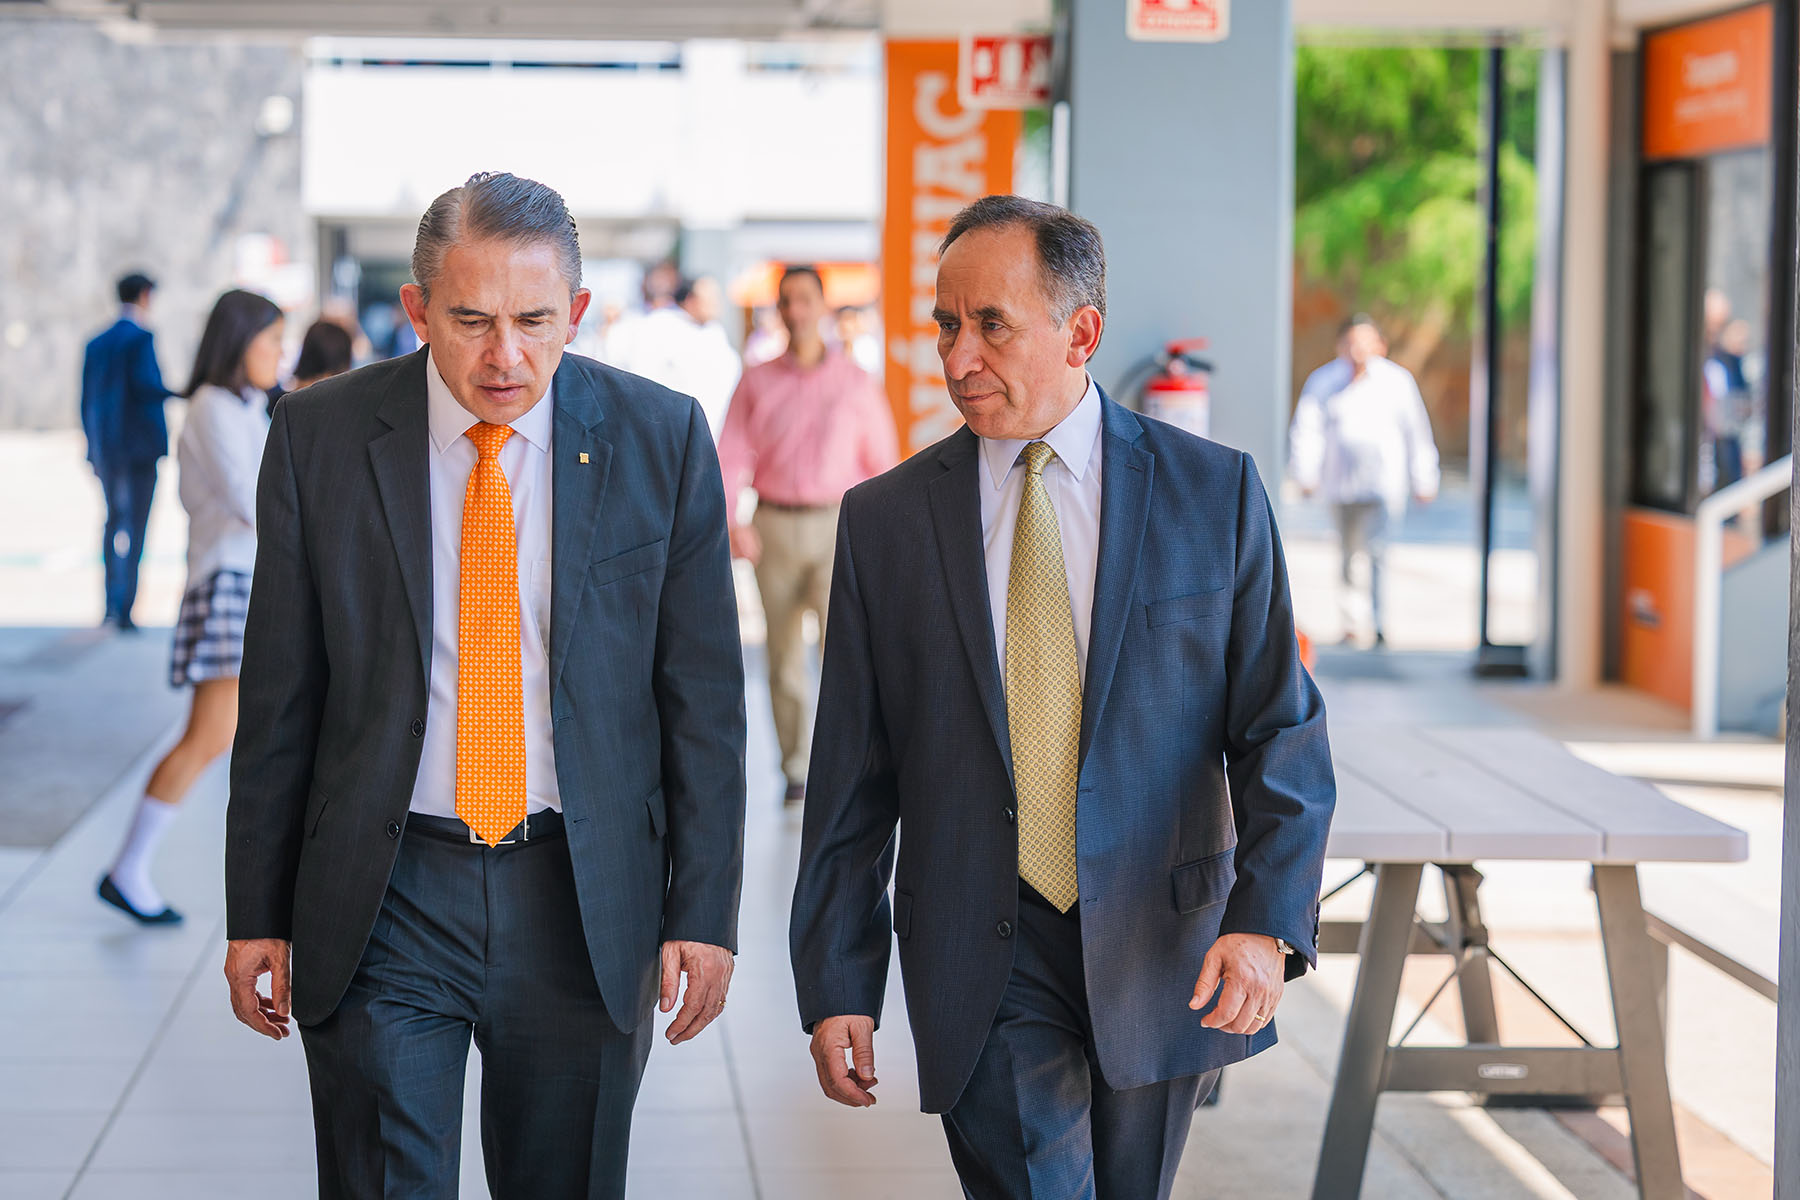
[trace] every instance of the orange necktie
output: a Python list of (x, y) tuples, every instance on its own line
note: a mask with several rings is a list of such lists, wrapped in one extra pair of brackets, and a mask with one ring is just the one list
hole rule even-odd
[(510, 426), (478, 423), (466, 431), (480, 455), (466, 487), (461, 536), (457, 692), (456, 813), (488, 845), (499, 844), (525, 817), (526, 809), (517, 534), (509, 484), (496, 456), (514, 431)]

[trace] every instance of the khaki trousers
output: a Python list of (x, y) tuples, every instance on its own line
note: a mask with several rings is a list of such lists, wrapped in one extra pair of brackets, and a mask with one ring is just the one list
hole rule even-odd
[(760, 505), (751, 520), (763, 547), (755, 572), (766, 620), (770, 694), (784, 773), (791, 783), (804, 783), (807, 773), (814, 709), (814, 687), (804, 634), (804, 615), (814, 611), (820, 624), (822, 654), (838, 519), (838, 506), (804, 510), (790, 510)]

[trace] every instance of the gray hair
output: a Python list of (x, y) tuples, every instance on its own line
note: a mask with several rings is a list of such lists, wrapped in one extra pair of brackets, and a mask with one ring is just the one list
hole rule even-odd
[(581, 256), (575, 223), (560, 195), (547, 185), (507, 173), (480, 172), (471, 176), (463, 185), (444, 192), (433, 201), (419, 223), (411, 264), (412, 275), (428, 299), (431, 284), (441, 272), (446, 252), (459, 243), (483, 239), (497, 239), (519, 245), (537, 242), (549, 242), (558, 252), (560, 268), (572, 294), (580, 288)]
[(992, 195), (981, 198), (958, 212), (939, 248), (940, 254), (966, 233), (981, 229), (1024, 227), (1034, 236), (1043, 289), (1057, 324), (1065, 322), (1081, 307), (1092, 306), (1104, 317), (1106, 310), (1106, 262), (1101, 234), (1092, 223), (1064, 208), (1014, 195)]

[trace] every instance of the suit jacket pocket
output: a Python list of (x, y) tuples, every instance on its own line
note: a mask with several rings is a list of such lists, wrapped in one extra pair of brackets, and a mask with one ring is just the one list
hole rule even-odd
[(1177, 866), (1172, 872), (1173, 906), (1184, 915), (1227, 901), (1235, 879), (1234, 853), (1233, 849)]
[(667, 818), (665, 798), (662, 788), (659, 786), (647, 796), (645, 801), (648, 811), (653, 836), (659, 839), (666, 835)]
[(913, 904), (913, 898), (910, 893), (896, 890), (893, 899), (893, 929), (900, 940), (909, 938)]
[(1230, 586), (1218, 589), (1155, 601), (1146, 606), (1149, 626), (1153, 628), (1175, 623), (1203, 618), (1229, 615), (1232, 607), (1233, 593)]
[(596, 588), (605, 586), (661, 566), (666, 559), (666, 541), (657, 542), (635, 548), (591, 564), (589, 568), (589, 584)]
[(331, 797), (315, 785), (309, 792), (304, 817), (305, 826), (308, 836), (314, 835), (325, 810), (331, 802)]

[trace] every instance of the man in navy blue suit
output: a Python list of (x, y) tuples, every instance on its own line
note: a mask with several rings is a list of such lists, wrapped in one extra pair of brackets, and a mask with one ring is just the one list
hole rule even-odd
[(88, 446), (88, 459), (102, 484), (107, 510), (102, 549), (105, 572), (105, 619), (125, 632), (135, 628), (132, 618), (143, 546), (156, 482), (158, 460), (168, 453), (168, 439), (163, 403), (172, 393), (163, 383), (151, 333), (145, 324), (154, 282), (136, 272), (119, 280), (117, 288), (121, 309), (118, 319), (86, 345), (82, 378), (81, 419)]
[(897, 935), (925, 1111), (942, 1114), (954, 1163), (969, 1197), (1167, 1197), (1195, 1109), (1223, 1067), (1273, 1045), (1281, 987), (1316, 959), (1318, 885), (1335, 790), (1321, 698), (1299, 660), (1285, 565), (1268, 500), (1250, 456), (1130, 412), (1104, 395), (1085, 370), (1105, 325), (1105, 262), (1098, 230), (1066, 210), (1014, 197), (986, 197), (954, 219), (941, 252), (935, 311), (947, 384), (967, 427), (844, 498), (790, 940), (801, 1012), (824, 1093), (847, 1106), (875, 1103), (873, 1032), (881, 1012), (891, 941)]

